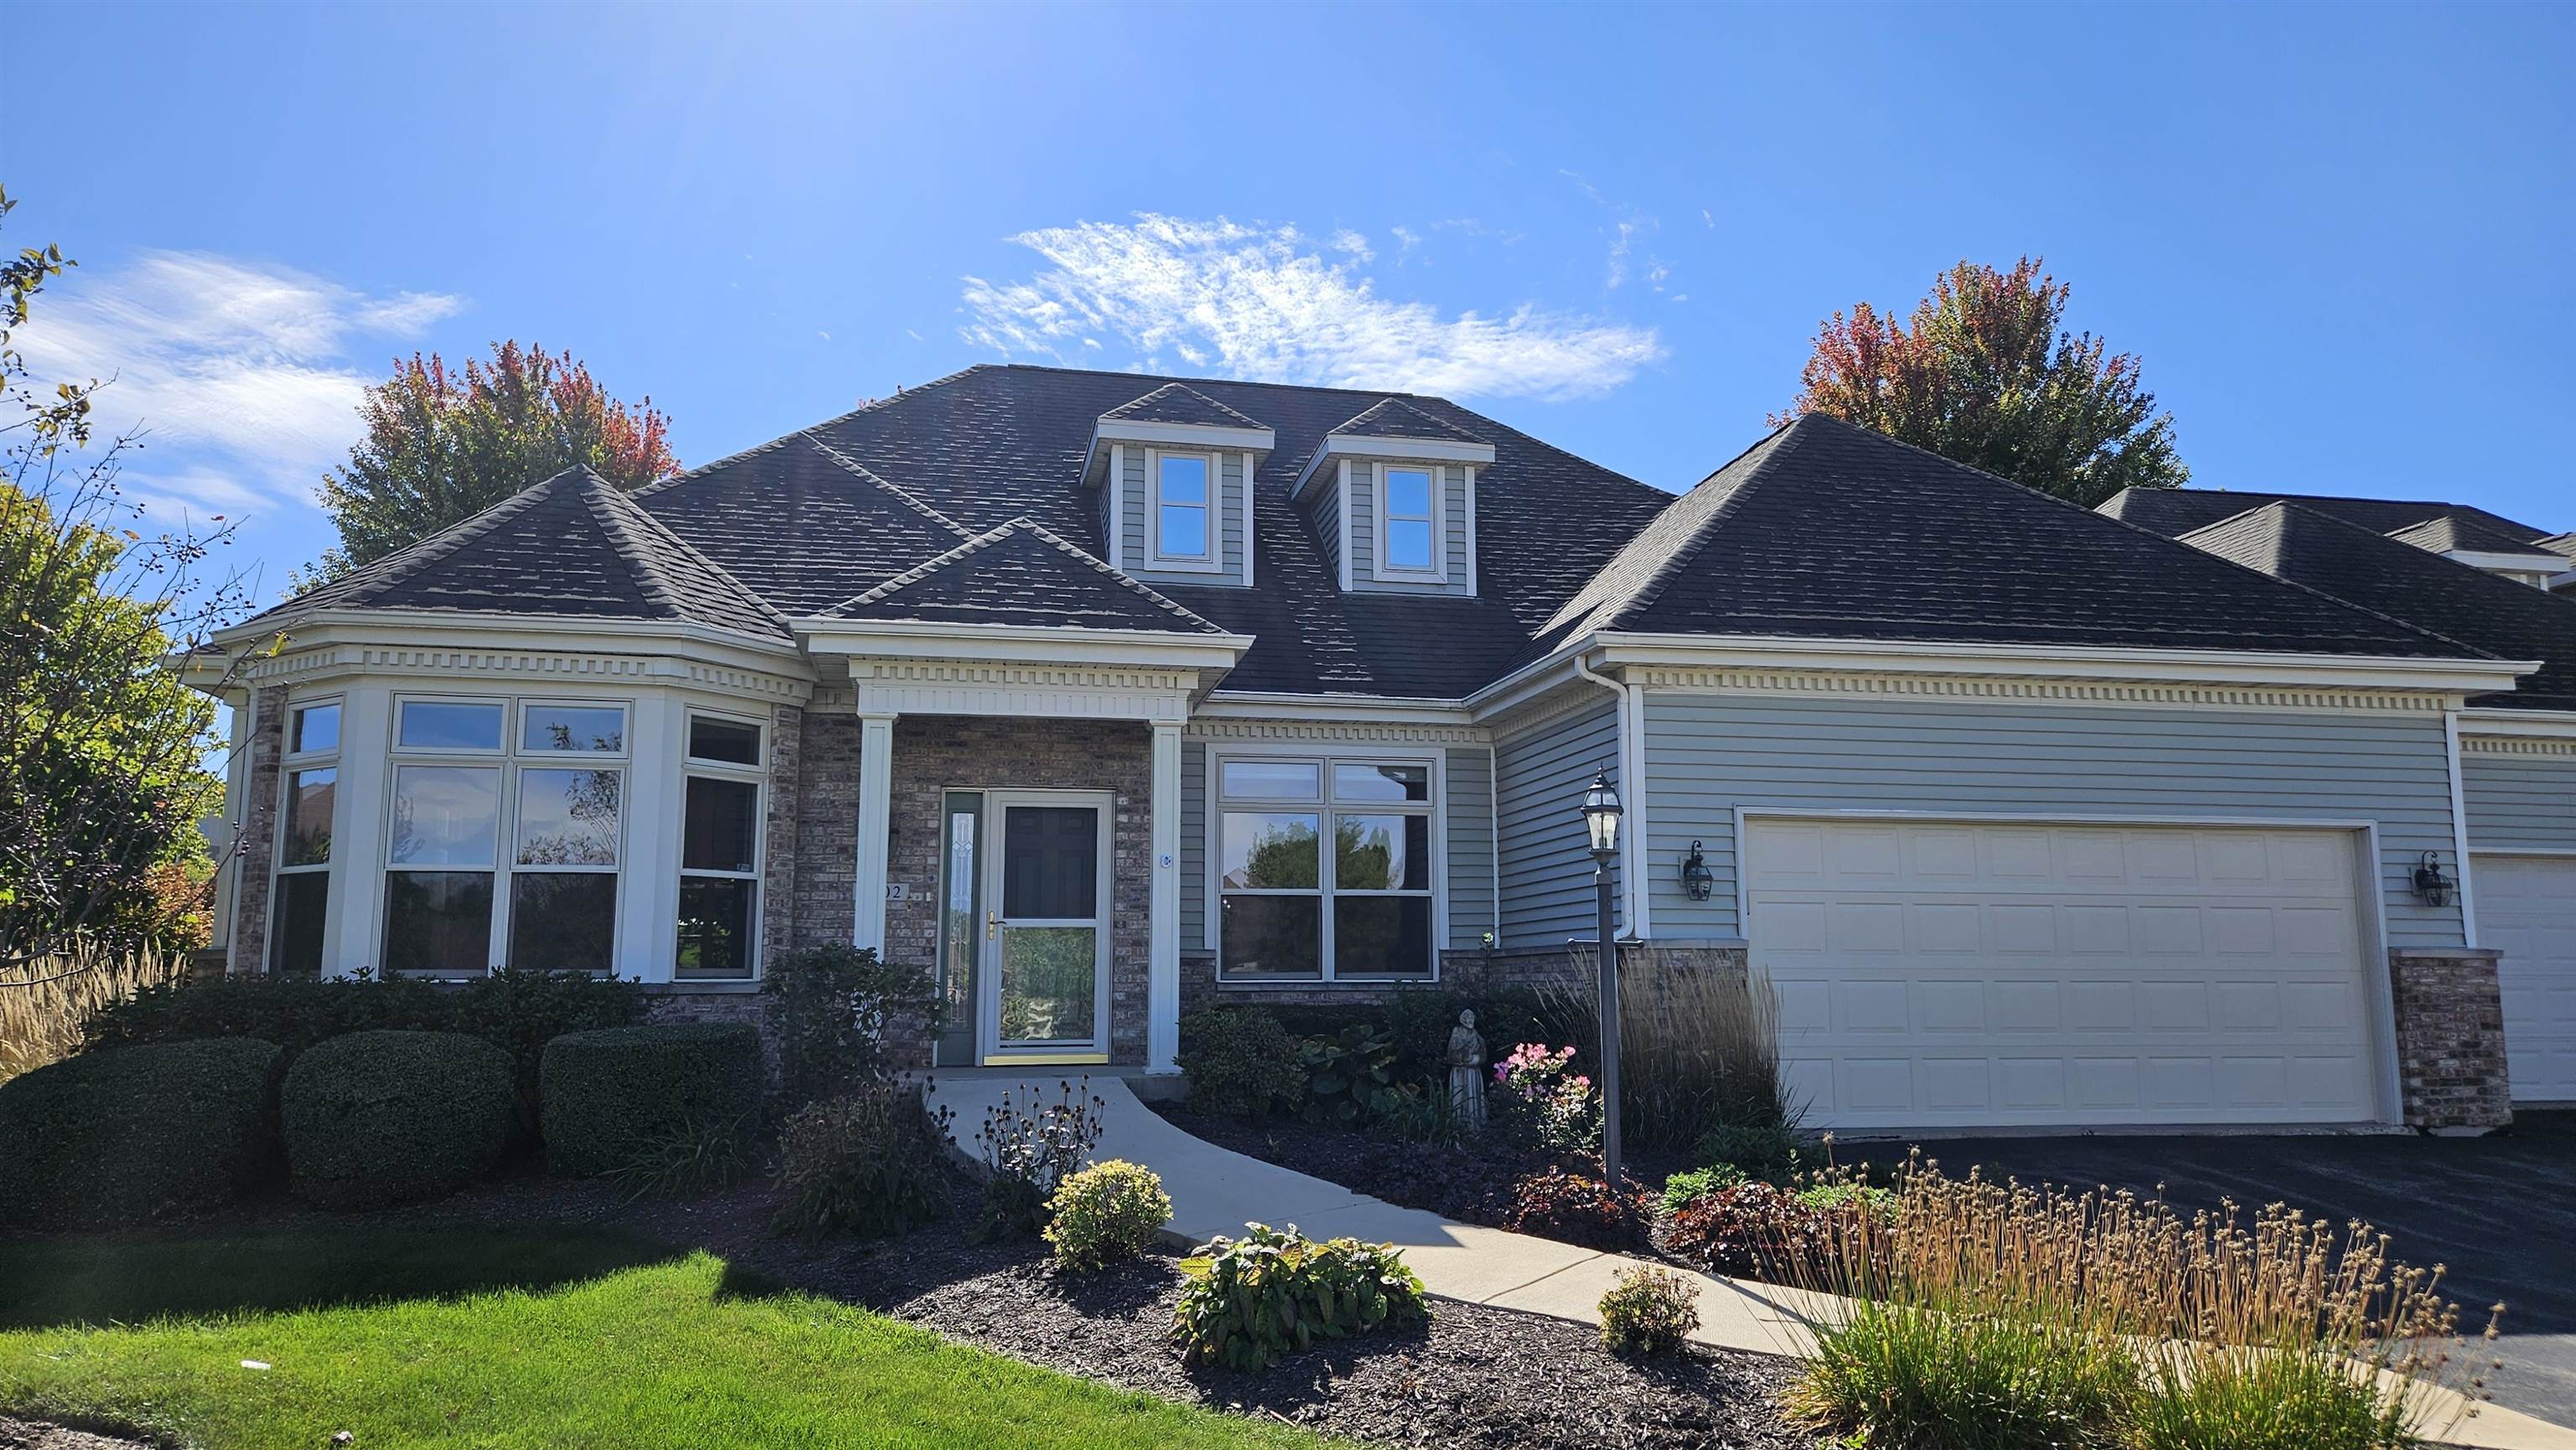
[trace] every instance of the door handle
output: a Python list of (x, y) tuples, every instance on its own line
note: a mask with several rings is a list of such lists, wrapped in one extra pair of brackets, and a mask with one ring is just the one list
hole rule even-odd
[(988, 914), (987, 930), (988, 940), (997, 938), (1001, 922), (998, 912), (992, 912)]

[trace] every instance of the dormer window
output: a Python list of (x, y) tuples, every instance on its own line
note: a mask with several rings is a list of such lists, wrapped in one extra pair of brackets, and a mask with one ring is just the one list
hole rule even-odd
[(1380, 573), (1435, 578), (1441, 573), (1435, 542), (1438, 536), (1436, 509), (1439, 492), (1435, 472), (1429, 467), (1390, 463), (1384, 470), (1385, 483), (1380, 500), (1380, 536), (1385, 540)]
[(1217, 472), (1215, 456), (1196, 452), (1155, 452), (1151, 458), (1153, 536), (1149, 561), (1154, 567), (1215, 570), (1214, 485)]

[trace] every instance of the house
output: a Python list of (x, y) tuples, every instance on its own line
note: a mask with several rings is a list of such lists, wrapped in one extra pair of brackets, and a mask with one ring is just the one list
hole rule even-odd
[[(1786, 425), (1676, 498), (1440, 398), (986, 365), (628, 494), (576, 470), (233, 630), (238, 873), (225, 916), (234, 971), (467, 975), (506, 961), (634, 974), (702, 1016), (744, 1011), (766, 958), (805, 944), (851, 940), (934, 972), (947, 1010), (928, 1052), (939, 1065), (1100, 1063), (1170, 1071), (1183, 1014), (1207, 1003), (1364, 1001), (1415, 983), (1521, 983), (1578, 970), (1567, 943), (1594, 934), (1594, 868), (1576, 805), (1596, 771), (1616, 782), (1628, 810), (1613, 874), (1618, 929), (1693, 969), (1763, 968), (1781, 990), (1788, 1068), (1818, 1123), (1856, 1130), (2302, 1123), (2490, 1127), (2510, 1114), (2496, 948), (2473, 942), (2459, 735), (2546, 666), (2536, 650), (2485, 645), (1820, 417)], [(2561, 830), (2570, 802), (2540, 790), (2530, 805)]]

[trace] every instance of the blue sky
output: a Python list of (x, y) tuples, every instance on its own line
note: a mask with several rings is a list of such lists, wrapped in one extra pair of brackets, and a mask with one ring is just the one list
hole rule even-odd
[(1858, 300), (1907, 309), (1946, 263), (2039, 254), (2076, 288), (2073, 321), (2140, 355), (2200, 485), (2462, 498), (2552, 529), (2576, 527), (2567, 430), (2576, 173), (2576, 6), (1586, 7), (1232, 4), (1185, 7), (45, 7), (12, 20), (9, 244), (56, 240), (83, 262), (20, 338), (53, 369), (122, 373), (103, 412), (155, 428), (131, 479), (141, 496), (249, 519), (240, 546), (273, 590), (331, 540), (309, 492), (353, 438), (356, 392), (414, 347), (468, 355), (505, 336), (574, 350), (619, 394), (667, 409), (683, 462), (698, 464), (977, 361), (1013, 359), (1438, 390), (1643, 480), (1683, 488), (1752, 441), (1787, 399), (1819, 319)]

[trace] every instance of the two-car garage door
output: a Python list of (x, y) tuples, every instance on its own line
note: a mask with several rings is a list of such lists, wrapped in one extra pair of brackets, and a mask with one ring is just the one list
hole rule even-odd
[(2354, 832), (2325, 829), (2077, 825), (1764, 816), (1747, 821), (1743, 864), (1753, 957), (1781, 992), (1783, 1066), (1815, 1125), (1848, 1129), (2073, 1125), (2357, 1123), (2380, 1116)]

